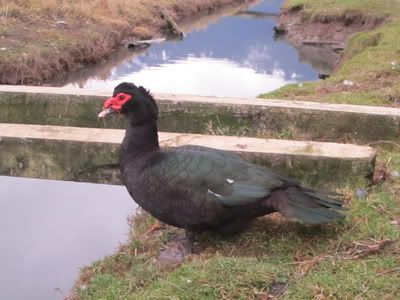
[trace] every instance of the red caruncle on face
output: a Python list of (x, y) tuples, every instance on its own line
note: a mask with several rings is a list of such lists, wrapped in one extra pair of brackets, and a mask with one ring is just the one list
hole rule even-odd
[(132, 96), (128, 94), (123, 93), (119, 93), (114, 97), (112, 97), (105, 101), (104, 105), (103, 106), (104, 109), (110, 108), (114, 110), (115, 111), (120, 112), (122, 106), (126, 103), (132, 99)]

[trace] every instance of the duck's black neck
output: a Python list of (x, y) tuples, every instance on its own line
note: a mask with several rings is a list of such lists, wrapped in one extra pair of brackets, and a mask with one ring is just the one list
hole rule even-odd
[(159, 149), (159, 143), (158, 138), (157, 125), (156, 120), (150, 120), (145, 122), (138, 125), (133, 124), (129, 123), (126, 132), (125, 138), (123, 144), (123, 149), (129, 153), (146, 152), (157, 150)]

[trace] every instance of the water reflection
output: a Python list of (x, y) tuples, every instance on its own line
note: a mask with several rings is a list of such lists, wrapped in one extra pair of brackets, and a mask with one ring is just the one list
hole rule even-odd
[(250, 13), (241, 12), (235, 15), (223, 18), (219, 22), (212, 24), (206, 28), (190, 32), (183, 41), (170, 41), (152, 46), (144, 53), (131, 57), (113, 68), (108, 78), (104, 80), (95, 78), (85, 80), (75, 83), (82, 87), (93, 88), (113, 87), (122, 80), (131, 81), (150, 88), (154, 92), (185, 93), (208, 95), (244, 97), (253, 97), (263, 92), (271, 91), (291, 82), (317, 79), (318, 74), (310, 65), (300, 62), (296, 50), (285, 42), (274, 40), (272, 28), (275, 24), (275, 19), (273, 14), (279, 12), (283, 0), (269, 0), (252, 7)]
[(0, 240), (1, 244), (0, 253), (0, 299), (39, 299), (43, 300), (63, 299), (68, 293), (77, 277), (80, 268), (115, 251), (119, 243), (126, 240), (128, 231), (127, 218), (136, 206), (126, 191), (124, 187), (41, 180), (4, 177), (0, 177), (0, 225), (1, 231)]
[[(114, 251), (120, 241), (124, 241), (128, 229), (126, 218), (135, 206), (123, 187), (83, 184), (40, 180), (0, 177), (0, 226), (1, 230), (0, 267), (0, 299), (58, 299), (68, 292), (77, 276), (79, 268)], [(269, 0), (251, 8), (251, 13), (242, 12), (223, 19), (206, 27), (201, 22), (197, 23), (198, 29), (190, 32), (182, 42), (171, 41), (155, 45), (140, 54), (127, 53), (122, 50), (115, 54), (115, 66), (106, 62), (103, 67), (89, 68), (77, 73), (71, 84), (89, 88), (111, 88), (121, 81), (131, 81), (149, 88), (155, 92), (182, 93), (242, 97), (252, 97), (278, 88), (289, 82), (317, 79), (317, 73), (311, 66), (300, 62), (296, 50), (283, 41), (275, 41), (273, 37), (274, 13), (278, 12), (284, 0)]]
[[(132, 81), (148, 87), (152, 87), (152, 90), (163, 92), (172, 92), (182, 94), (188, 94), (193, 93), (205, 95), (246, 96), (253, 95), (258, 89), (261, 93), (260, 87), (268, 87), (269, 91), (278, 88), (287, 82), (284, 72), (280, 69), (275, 69), (269, 74), (265, 74), (257, 73), (252, 67), (241, 66), (228, 60), (204, 59), (192, 57), (188, 57), (187, 59), (165, 64), (159, 67), (152, 67), (144, 68), (137, 73), (133, 72), (119, 77), (113, 81), (113, 85), (120, 81)], [(240, 90), (236, 85), (240, 83)]]

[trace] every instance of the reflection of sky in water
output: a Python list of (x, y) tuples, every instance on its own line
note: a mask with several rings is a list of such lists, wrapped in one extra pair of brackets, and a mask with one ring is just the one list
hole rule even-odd
[[(2, 246), (0, 250), (0, 299), (51, 299), (64, 298), (54, 288), (60, 288), (64, 293), (68, 292), (77, 276), (79, 268), (112, 252), (124, 238), (127, 231), (126, 217), (135, 206), (125, 189), (121, 187), (14, 178), (0, 177), (0, 242)], [(316, 79), (317, 73), (308, 65), (300, 63), (296, 51), (286, 43), (273, 41), (273, 31), (274, 21), (270, 19), (258, 19), (240, 16), (227, 17), (205, 29), (192, 32), (181, 42), (168, 42), (152, 46), (147, 52), (114, 68), (108, 81), (90, 79), (85, 86), (89, 88), (113, 87), (122, 80), (131, 81), (149, 88), (154, 92), (181, 93), (240, 97), (251, 96), (276, 89), (289, 82)], [(250, 9), (267, 12), (278, 12), (283, 0), (270, 0)]]
[[(317, 73), (311, 66), (300, 62), (296, 50), (283, 41), (274, 41), (272, 28), (276, 24), (273, 19), (238, 16), (226, 17), (204, 29), (191, 32), (180, 42), (168, 42), (153, 45), (147, 52), (127, 61), (113, 69), (111, 76), (106, 81), (94, 79), (89, 79), (84, 87), (95, 88), (113, 87), (121, 81), (131, 81), (149, 88), (154, 92), (179, 93), (186, 93), (208, 95), (250, 97), (279, 88), (286, 83), (307, 80), (313, 80), (317, 78)], [(251, 11), (278, 12), (282, 1), (278, 0), (271, 0), (250, 8)]]
[[(128, 74), (114, 79), (115, 83), (122, 81), (131, 81), (147, 87), (152, 87), (152, 91), (163, 92), (171, 92), (185, 94), (193, 93), (207, 95), (244, 96), (250, 96), (261, 87), (268, 85), (268, 89), (276, 89), (286, 83), (281, 70), (277, 69), (272, 71), (272, 74), (263, 74), (257, 73), (254, 69), (247, 67), (240, 67), (228, 60), (214, 60), (189, 57), (185, 60), (172, 63), (168, 63), (158, 67), (153, 67), (143, 68), (140, 72)], [(236, 87), (239, 83), (241, 88)]]
[(72, 287), (78, 276), (80, 268), (115, 251), (119, 243), (126, 240), (128, 231), (127, 217), (136, 206), (124, 187), (43, 180), (5, 177), (0, 177), (0, 226), (1, 230), (0, 241), (0, 299), (37, 299), (44, 300), (63, 299)]

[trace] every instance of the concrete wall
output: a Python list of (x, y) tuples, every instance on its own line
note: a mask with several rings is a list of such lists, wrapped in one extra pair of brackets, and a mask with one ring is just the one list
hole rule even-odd
[[(124, 130), (80, 128), (68, 127), (0, 124), (0, 175), (42, 178), (102, 183), (120, 184), (119, 178), (118, 161), (119, 146), (124, 135)], [(365, 185), (371, 178), (375, 162), (375, 150), (370, 147), (331, 143), (270, 140), (251, 138), (241, 138), (222, 136), (212, 136), (170, 133), (160, 133), (160, 144), (164, 147), (174, 147), (184, 145), (195, 145), (206, 146), (237, 153), (247, 160), (269, 167), (283, 174), (300, 180), (314, 186), (335, 187), (351, 184)]]
[[(380, 107), (326, 104), (307, 102), (253, 99), (242, 99), (156, 94), (160, 109), (159, 130), (169, 132), (180, 132), (209, 134), (280, 138), (289, 139), (363, 143), (379, 140), (385, 140), (400, 141), (400, 109)], [(110, 96), (111, 92), (86, 91), (80, 90), (74, 91), (57, 88), (46, 88), (28, 87), (18, 92), (13, 88), (0, 86), (0, 122), (9, 123), (39, 124), (107, 128), (125, 128), (124, 119), (115, 118), (111, 120), (101, 121), (97, 119), (97, 114), (100, 110), (105, 99)]]

